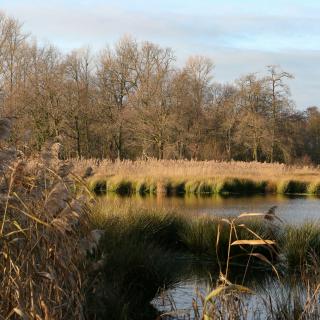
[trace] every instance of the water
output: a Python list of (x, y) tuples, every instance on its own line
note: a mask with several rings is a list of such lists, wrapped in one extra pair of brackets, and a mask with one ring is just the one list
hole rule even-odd
[[(243, 212), (266, 213), (271, 206), (277, 206), (276, 213), (284, 222), (292, 224), (299, 224), (308, 221), (320, 221), (320, 198), (311, 196), (297, 196), (269, 195), (261, 195), (249, 197), (236, 197), (210, 196), (206, 197), (194, 196), (176, 197), (152, 196), (141, 197), (139, 196), (133, 196), (129, 199), (145, 207), (156, 208), (154, 207), (175, 209), (186, 214), (205, 214), (223, 217), (236, 216)], [(162, 312), (171, 315), (162, 319), (194, 319), (192, 304), (193, 299), (199, 302), (199, 306), (201, 306), (196, 290), (199, 290), (204, 295), (209, 292), (209, 279), (199, 278), (187, 279), (183, 279), (180, 284), (158, 296), (152, 303)], [(248, 303), (257, 305), (257, 301), (248, 299)], [(110, 195), (107, 195), (108, 198), (114, 198)]]
[[(178, 285), (174, 288), (163, 292), (151, 302), (163, 315), (168, 315), (168, 319), (194, 319), (193, 301), (197, 302), (199, 312), (203, 311), (202, 310), (202, 304), (200, 300), (200, 295), (205, 296), (209, 292), (210, 288), (209, 282), (203, 279), (198, 279), (194, 278), (186, 281), (183, 281)], [(162, 318), (166, 319), (165, 317)]]
[[(263, 280), (258, 278), (253, 282), (248, 285), (253, 294), (241, 294), (238, 296), (241, 301), (242, 306), (239, 310), (239, 319), (259, 320), (266, 319), (271, 319), (269, 313), (273, 308), (273, 315), (277, 314), (277, 310), (291, 310), (291, 313), (298, 305), (299, 300), (304, 306), (310, 294), (314, 294), (315, 302), (312, 307), (314, 313), (319, 315), (319, 295), (314, 286), (309, 293), (309, 283), (305, 283), (300, 280), (287, 279), (285, 283), (281, 283), (273, 277), (267, 277)], [(214, 288), (209, 283), (208, 279), (193, 279), (195, 280), (184, 281), (174, 288), (166, 291), (161, 294), (151, 302), (160, 312), (163, 315), (161, 319), (170, 320), (192, 320), (196, 319), (194, 310), (192, 306), (196, 303), (196, 311), (201, 315), (203, 310), (203, 306), (200, 296), (204, 297)], [(272, 319), (282, 319), (282, 317), (272, 317)], [(313, 317), (309, 319), (319, 319), (319, 317)], [(284, 319), (290, 319), (289, 315)], [(272, 307), (269, 306), (272, 302)], [(243, 315), (241, 318), (240, 313)]]
[[(132, 196), (131, 200), (140, 204), (146, 207), (159, 208), (163, 207), (177, 210), (185, 213), (196, 214), (206, 214), (220, 216), (236, 216), (244, 212), (265, 213), (272, 206), (277, 206), (276, 212), (278, 216), (286, 222), (297, 224), (307, 221), (311, 221), (320, 220), (320, 197), (308, 196), (297, 196), (269, 195), (262, 195), (247, 197), (226, 197), (214, 195), (206, 197), (194, 196), (177, 197), (149, 196), (144, 197), (138, 196)], [(108, 195), (107, 197), (113, 197)]]
[[(260, 195), (249, 197), (224, 197), (218, 196), (202, 197), (196, 196), (174, 197), (133, 197), (131, 201), (136, 201), (143, 206), (176, 209), (183, 212), (193, 214), (206, 214), (220, 216), (236, 216), (244, 212), (259, 212), (263, 213), (273, 206), (277, 206), (276, 212), (279, 217), (287, 223), (298, 224), (308, 221), (313, 221), (320, 220), (320, 198), (309, 196), (294, 196), (289, 197), (280, 195)], [(203, 296), (208, 292), (209, 288), (208, 279), (190, 279), (182, 282), (174, 288), (167, 291), (160, 295), (152, 302), (160, 311), (169, 315), (166, 319), (194, 319), (194, 315), (192, 307), (192, 300), (198, 301), (201, 311), (201, 304), (199, 301), (199, 294), (195, 291), (200, 290)], [(257, 302), (248, 300), (249, 306)]]

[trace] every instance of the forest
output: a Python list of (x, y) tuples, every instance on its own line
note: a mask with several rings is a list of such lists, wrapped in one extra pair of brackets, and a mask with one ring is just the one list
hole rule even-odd
[(264, 75), (257, 73), (242, 75), (231, 83), (219, 83), (214, 77), (214, 61), (204, 56), (190, 56), (183, 66), (178, 66), (173, 50), (147, 41), (139, 42), (127, 35), (113, 45), (95, 53), (88, 48), (76, 49), (69, 53), (64, 53), (52, 45), (41, 45), (23, 30), (23, 25), (17, 20), (2, 14), (0, 18), (0, 97), (1, 117), (13, 118), (14, 130), (9, 143), (28, 156), (38, 153), (47, 143), (60, 142), (64, 148), (61, 157), (65, 159), (71, 158), (146, 159), (183, 159), (228, 161), (233, 160), (271, 162), (294, 164), (320, 164), (320, 110), (314, 106), (306, 106), (305, 110), (299, 110), (290, 96), (290, 80), (295, 76), (275, 65), (266, 66)]

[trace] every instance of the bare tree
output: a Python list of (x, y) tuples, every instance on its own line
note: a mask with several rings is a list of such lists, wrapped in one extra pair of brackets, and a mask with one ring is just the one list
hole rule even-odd
[(278, 131), (277, 129), (280, 124), (279, 123), (281, 112), (285, 110), (289, 105), (289, 100), (288, 98), (290, 94), (289, 88), (284, 82), (285, 79), (293, 79), (293, 75), (287, 72), (279, 70), (279, 67), (274, 65), (267, 66), (269, 75), (266, 79), (270, 87), (271, 93), (271, 106), (272, 120), (271, 141), (270, 162), (274, 162), (274, 157), (275, 149), (279, 141)]
[(238, 80), (239, 92), (239, 102), (241, 106), (241, 120), (239, 125), (238, 136), (239, 141), (252, 152), (252, 158), (255, 162), (260, 160), (259, 151), (265, 154), (269, 143), (270, 129), (268, 118), (266, 116), (266, 106), (267, 94), (263, 79), (257, 79), (256, 74), (250, 74)]
[(132, 131), (136, 136), (142, 145), (141, 153), (145, 154), (150, 149), (157, 148), (157, 158), (163, 159), (166, 145), (170, 142), (172, 113), (171, 90), (171, 75), (172, 73), (171, 64), (174, 59), (171, 49), (163, 49), (158, 46), (148, 42), (144, 42), (139, 51), (139, 63), (137, 66), (137, 89), (131, 100), (131, 105), (134, 110), (136, 120), (132, 122), (134, 126)]
[(130, 93), (136, 88), (137, 82), (137, 72), (136, 68), (137, 60), (137, 42), (125, 36), (116, 45), (114, 50), (108, 49), (104, 50), (100, 57), (97, 76), (98, 76), (98, 84), (100, 96), (100, 101), (104, 108), (110, 125), (110, 129), (114, 144), (116, 148), (117, 158), (119, 159), (123, 157), (124, 139), (124, 122), (123, 118), (125, 110), (127, 106)]
[[(65, 131), (65, 134), (67, 134), (76, 141), (78, 158), (83, 156), (83, 148), (85, 148), (88, 155), (89, 145), (89, 123), (88, 125), (89, 110), (92, 109), (91, 99), (92, 69), (92, 60), (89, 48), (83, 48), (72, 52), (66, 59), (65, 64), (67, 91), (66, 93), (68, 102), (67, 110), (69, 116), (66, 120), (66, 124), (69, 130)], [(67, 133), (70, 131), (71, 129), (71, 133)]]

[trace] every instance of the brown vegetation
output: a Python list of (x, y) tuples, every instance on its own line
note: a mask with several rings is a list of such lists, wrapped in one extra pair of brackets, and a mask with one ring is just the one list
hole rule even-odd
[(92, 167), (94, 174), (100, 176), (118, 176), (130, 178), (143, 178), (147, 177), (164, 178), (201, 179), (219, 177), (219, 178), (234, 177), (253, 179), (265, 179), (278, 180), (283, 179), (312, 180), (318, 180), (320, 177), (320, 168), (312, 166), (293, 166), (277, 163), (243, 162), (236, 161), (226, 162), (215, 161), (175, 160), (164, 160), (150, 159), (147, 161), (140, 160), (134, 161), (127, 160), (123, 161), (116, 161), (104, 160), (98, 161), (94, 159), (81, 160), (73, 158), (72, 162), (75, 166), (74, 170), (79, 173), (84, 171), (87, 167)]
[(310, 166), (292, 166), (276, 163), (242, 162), (195, 161), (177, 160), (158, 160), (154, 159), (134, 161), (127, 160), (113, 162), (109, 160), (95, 161), (97, 160), (72, 160), (76, 172), (84, 172), (85, 168), (90, 167), (95, 175), (87, 180), (91, 190), (108, 191), (125, 194), (138, 193), (160, 193), (170, 195), (180, 193), (224, 193), (253, 194), (263, 193), (320, 194), (320, 171), (318, 167)]
[[(92, 242), (87, 223), (87, 212), (84, 201), (74, 193), (74, 184), (70, 174), (72, 166), (67, 162), (61, 161), (56, 157), (59, 144), (47, 144), (39, 158), (32, 161), (21, 154), (12, 149), (2, 148), (0, 152), (1, 161), (0, 196), (0, 204), (1, 208), (0, 221), (0, 319), (84, 319), (84, 301), (83, 283), (85, 279), (86, 251)], [(11, 124), (10, 119), (0, 119), (0, 135), (3, 139), (9, 135)]]
[(293, 76), (275, 66), (268, 66), (264, 75), (251, 74), (242, 76), (231, 84), (219, 84), (212, 79), (214, 63), (206, 57), (191, 57), (181, 69), (176, 66), (173, 50), (148, 42), (139, 42), (125, 36), (112, 47), (104, 49), (98, 54), (93, 54), (87, 49), (78, 49), (64, 55), (54, 46), (40, 46), (23, 32), (21, 24), (15, 20), (0, 14), (0, 60), (1, 116), (16, 117), (15, 130), (10, 142), (26, 154), (35, 154), (51, 139), (63, 143), (64, 149), (61, 155), (65, 158), (76, 157), (86, 158), (135, 159), (140, 158), (218, 160), (226, 160), (315, 163), (320, 163), (319, 142), (320, 112), (315, 106), (304, 111), (296, 111), (287, 83)]

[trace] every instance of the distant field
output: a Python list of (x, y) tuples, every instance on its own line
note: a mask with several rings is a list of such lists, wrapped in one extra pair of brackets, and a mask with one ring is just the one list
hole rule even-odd
[(76, 172), (82, 172), (87, 167), (92, 167), (94, 175), (89, 181), (92, 189), (99, 188), (106, 188), (109, 192), (124, 193), (165, 193), (169, 194), (182, 193), (233, 193), (237, 194), (262, 193), (293, 193), (316, 194), (320, 193), (320, 169), (316, 167), (306, 167), (291, 166), (275, 163), (276, 164), (253, 162), (229, 162), (176, 160), (120, 161), (113, 162), (108, 160), (99, 161), (95, 160), (74, 160)]

